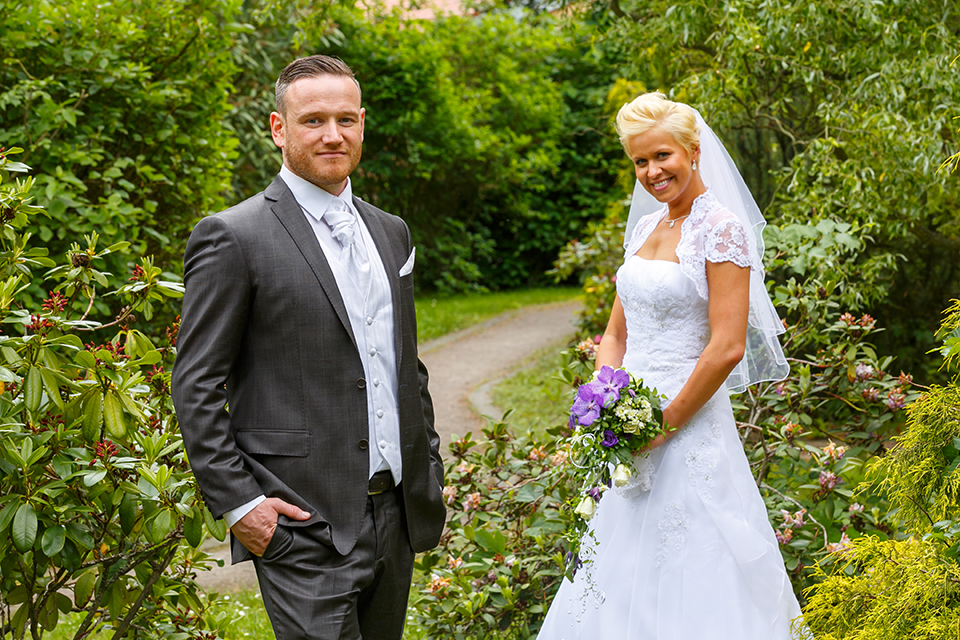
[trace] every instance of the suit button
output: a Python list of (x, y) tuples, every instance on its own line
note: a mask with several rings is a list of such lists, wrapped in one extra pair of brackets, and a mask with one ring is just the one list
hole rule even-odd
[(358, 444), (360, 450), (367, 450), (369, 446), (368, 440), (366, 439), (361, 439)]
[(359, 389), (363, 389), (366, 387), (366, 383), (365, 379), (361, 378), (359, 379), (358, 379), (356, 384)]

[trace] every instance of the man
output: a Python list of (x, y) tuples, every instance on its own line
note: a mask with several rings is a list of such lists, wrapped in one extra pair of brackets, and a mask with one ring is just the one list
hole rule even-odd
[(253, 558), (266, 607), (278, 639), (400, 639), (415, 553), (436, 546), (446, 517), (441, 495), (443, 471), (425, 367), (418, 361), (412, 271), (414, 251), (406, 223), (352, 196), (349, 177), (360, 161), (365, 116), (359, 84), (342, 60), (314, 55), (289, 64), (276, 84), (276, 110), (270, 117), (271, 135), (284, 156), (280, 174), (266, 190), (230, 209), (199, 221), (185, 251), (185, 293), (172, 390), (188, 456), (207, 506), (231, 528), (233, 562)]

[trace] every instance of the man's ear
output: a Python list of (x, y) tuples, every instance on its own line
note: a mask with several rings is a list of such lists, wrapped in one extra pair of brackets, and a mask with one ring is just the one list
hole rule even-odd
[(273, 140), (276, 145), (282, 149), (285, 143), (285, 139), (284, 118), (277, 112), (272, 112), (270, 115), (270, 129)]

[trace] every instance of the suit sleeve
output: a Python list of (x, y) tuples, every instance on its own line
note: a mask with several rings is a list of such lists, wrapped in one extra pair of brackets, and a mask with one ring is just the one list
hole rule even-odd
[[(417, 357), (418, 371), (418, 381), (425, 426), (430, 448), (430, 459), (431, 469), (440, 487), (444, 487), (444, 466), (440, 450), (441, 440), (435, 428), (435, 414), (432, 400), (428, 388), (429, 375), (424, 363)], [(406, 234), (407, 256), (412, 250), (413, 246), (411, 234), (408, 225), (404, 224), (404, 229)]]
[(240, 243), (226, 222), (217, 216), (202, 219), (192, 233), (185, 252), (185, 292), (172, 383), (173, 398), (188, 458), (208, 508), (217, 519), (225, 512), (252, 500), (264, 492), (243, 463), (230, 426), (225, 385), (235, 363), (245, 331), (252, 292), (248, 269)]
[(444, 468), (440, 450), (441, 439), (435, 428), (435, 417), (432, 400), (428, 388), (428, 372), (422, 361), (418, 359), (418, 372), (421, 402), (423, 408), (424, 420), (430, 447), (430, 461), (432, 470), (440, 487), (444, 486)]

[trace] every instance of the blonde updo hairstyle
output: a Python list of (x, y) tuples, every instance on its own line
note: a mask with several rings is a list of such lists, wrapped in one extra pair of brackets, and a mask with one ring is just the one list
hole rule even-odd
[(622, 146), (629, 153), (627, 146), (629, 140), (654, 128), (658, 128), (671, 135), (679, 145), (691, 153), (699, 146), (699, 134), (694, 111), (687, 105), (667, 100), (665, 95), (659, 92), (652, 92), (641, 95), (620, 108), (616, 120), (616, 129)]

